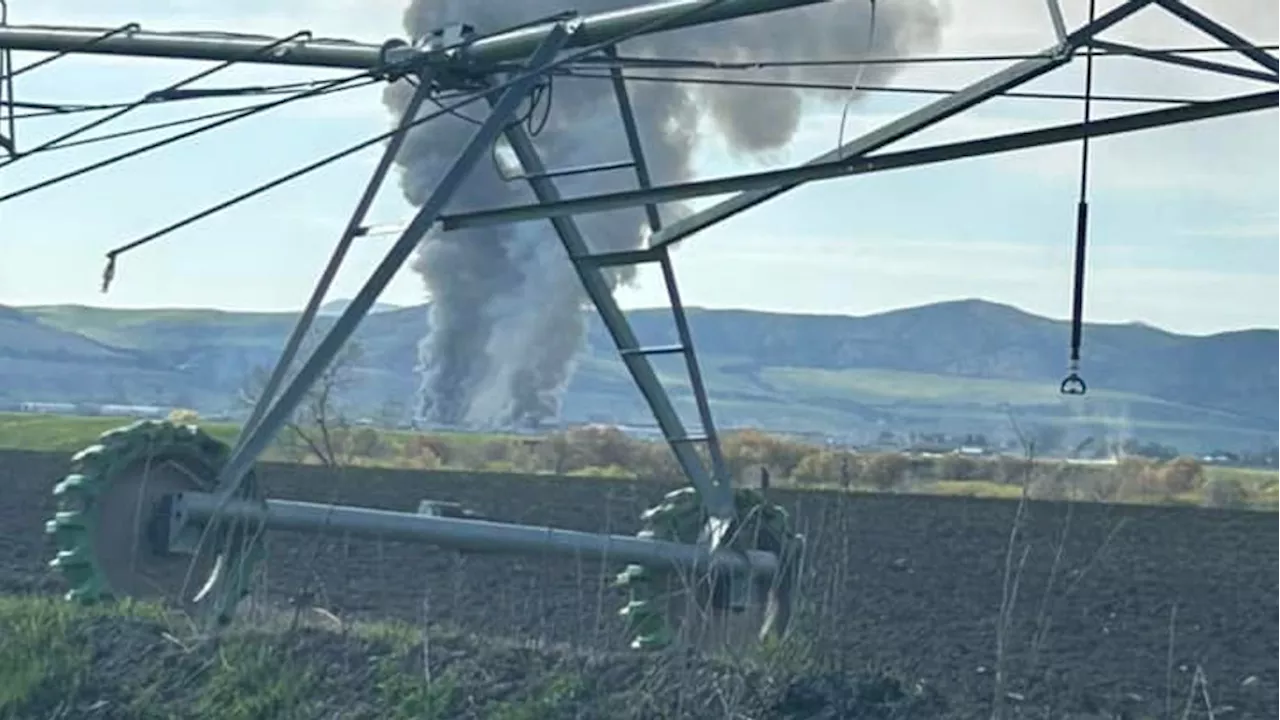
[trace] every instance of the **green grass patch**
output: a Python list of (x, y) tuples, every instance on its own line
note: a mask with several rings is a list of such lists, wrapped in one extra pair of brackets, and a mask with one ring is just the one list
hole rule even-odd
[[(570, 450), (574, 465), (556, 464), (545, 446), (537, 450), (538, 440), (526, 437), (472, 433), (434, 433), (427, 435), (412, 432), (355, 428), (353, 434), (369, 433), (374, 440), (368, 452), (344, 454), (339, 460), (351, 467), (412, 470), (428, 473), (470, 473), (515, 482), (532, 477), (555, 478), (552, 467), (560, 468), (560, 476), (612, 480), (641, 478), (677, 482), (674, 463), (655, 463), (654, 457), (667, 457), (665, 448), (632, 440), (623, 455), (631, 459), (603, 461), (591, 454), (606, 446), (589, 449), (590, 442)], [(1128, 502), (1205, 505), (1277, 511), (1280, 500), (1280, 476), (1273, 470), (1204, 465), (1203, 488), (1170, 494), (1151, 491), (1148, 496), (1122, 498)], [(20, 414), (0, 414), (0, 450), (9, 449), (70, 453), (94, 444), (102, 433), (132, 422), (126, 418)], [(1015, 499), (1020, 493), (1016, 482), (1000, 482), (993, 460), (971, 460), (983, 472), (954, 476), (943, 466), (945, 459), (913, 460), (913, 471), (886, 486), (888, 490), (921, 494)], [(262, 456), (264, 461), (315, 464), (316, 456), (286, 433)], [(232, 443), (240, 427), (229, 423), (201, 423), (202, 427), (224, 442)], [(1110, 465), (1080, 466), (1078, 482), (1097, 482), (1102, 475), (1118, 471)], [(807, 483), (821, 489), (836, 489), (835, 476)], [(821, 452), (820, 447), (796, 444), (800, 456)], [(1088, 491), (1073, 494), (1076, 499), (1094, 499)]]
[[(75, 452), (95, 443), (102, 433), (132, 423), (133, 419), (116, 417), (87, 417), (33, 414), (0, 414), (0, 449), (14, 449), (49, 452)], [(234, 440), (239, 427), (231, 424), (201, 423), (201, 427), (216, 437), (227, 442)]]
[[(211, 718), (234, 720), (569, 720), (637, 720), (658, 717), (686, 717), (681, 708), (736, 704), (745, 717), (810, 717), (794, 713), (793, 703), (835, 709), (840, 717), (936, 717), (941, 699), (884, 673), (847, 673), (838, 684), (806, 676), (815, 663), (799, 663), (795, 668), (763, 667), (750, 657), (706, 658), (692, 674), (686, 661), (678, 656), (592, 653), (547, 648), (431, 628), (432, 671), (425, 672), (420, 629), (393, 623), (352, 623), (337, 629), (292, 624), (283, 617), (242, 621), (217, 636), (193, 634), (188, 626), (152, 607), (128, 604), (88, 608), (48, 598), (2, 597), (0, 609), (0, 720), (35, 718), (115, 717), (140, 719)], [(858, 687), (889, 687), (895, 691), (870, 697)]]
[(69, 635), (73, 619), (69, 604), (52, 599), (16, 600), (12, 598), (0, 598), (0, 718), (16, 717), (19, 710), (32, 704), (51, 701), (63, 692), (73, 692), (92, 661), (92, 655), (87, 648), (78, 645)]
[(972, 497), (1002, 499), (1018, 499), (1022, 493), (1021, 486), (1013, 484), (1005, 484), (989, 481), (942, 480), (923, 484), (912, 491), (920, 494), (944, 496)]
[(96, 652), (83, 631), (105, 618), (159, 622), (164, 616), (162, 610), (145, 604), (128, 602), (109, 608), (86, 608), (51, 597), (18, 597), (0, 596), (0, 719), (24, 717), (23, 710), (35, 706), (59, 706), (67, 696), (73, 696), (83, 688), (92, 673)]
[[(949, 376), (903, 371), (867, 369), (833, 370), (777, 367), (764, 369), (763, 378), (789, 393), (810, 395), (849, 394), (866, 401), (882, 403), (913, 402), (961, 403), (983, 405), (1024, 405), (1057, 404), (1062, 401), (1057, 387), (1041, 382), (1026, 382)], [(1165, 404), (1161, 401), (1138, 395), (1101, 390), (1094, 393), (1095, 398), (1107, 400), (1140, 401)]]
[[(74, 452), (95, 443), (102, 433), (134, 422), (132, 418), (54, 415), (27, 413), (0, 413), (0, 449), (25, 450), (43, 452)], [(499, 441), (511, 436), (462, 433), (438, 433), (431, 436), (442, 441), (463, 446)], [(200, 427), (224, 442), (233, 442), (240, 429), (240, 425), (233, 423), (202, 422)], [(411, 432), (378, 430), (378, 436), (388, 446), (390, 456), (402, 449), (416, 434)], [(387, 462), (386, 467), (396, 467), (394, 463)]]

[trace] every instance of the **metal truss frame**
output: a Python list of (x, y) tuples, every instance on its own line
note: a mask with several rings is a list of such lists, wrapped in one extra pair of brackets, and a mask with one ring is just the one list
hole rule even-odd
[[(1278, 107), (1276, 89), (1160, 110), (896, 152), (885, 148), (1069, 63), (1081, 49), (1120, 50), (1147, 59), (1276, 85), (1277, 59), (1179, 0), (1129, 0), (1068, 34), (1056, 0), (1047, 0), (1059, 42), (1044, 50), (794, 168), (655, 186), (649, 172), (622, 70), (614, 62), (610, 71), (638, 189), (565, 199), (553, 179), (567, 173), (546, 168), (526, 130), (509, 119), (534, 84), (568, 63), (601, 53), (614, 58), (617, 43), (637, 35), (818, 3), (824, 0), (667, 0), (613, 12), (580, 17), (569, 13), (491, 35), (477, 36), (468, 27), (446, 42), (443, 32), (414, 45), (395, 40), (377, 46), (298, 35), (283, 40), (251, 36), (143, 32), (131, 25), (113, 30), (0, 26), (0, 51), (27, 50), (59, 53), (91, 53), (376, 70), (390, 68), (417, 75), (420, 81), (278, 361), (219, 478), (219, 503), (229, 503), (246, 472), (270, 443), (317, 378), (333, 360), (424, 235), (436, 225), (445, 230), (522, 221), (549, 221), (686, 475), (697, 488), (710, 518), (709, 539), (713, 550), (733, 519), (733, 495), (669, 253), (673, 244), (807, 182), (943, 162)], [(491, 111), (354, 299), (291, 378), (289, 372), (322, 301), (354, 238), (366, 234), (365, 217), (426, 97), (434, 89), (453, 83), (488, 102)], [(1149, 5), (1157, 5), (1249, 59), (1259, 70), (1108, 42), (1097, 37)], [(658, 263), (669, 298), (680, 343), (667, 347), (641, 347), (603, 272), (606, 267)], [(514, 179), (529, 183), (538, 203), (445, 215), (447, 203), (480, 157), (502, 135), (509, 142), (524, 172)], [(643, 206), (651, 233), (648, 248), (628, 252), (592, 253), (573, 215)], [(663, 354), (680, 354), (685, 360), (701, 429), (688, 432), (650, 360)], [(658, 204), (731, 192), (736, 196), (663, 227)], [(511, 70), (511, 62), (524, 64), (502, 82), (493, 81)]]
[[(735, 192), (739, 194), (702, 211), (696, 212), (654, 233), (650, 247), (663, 247), (674, 244), (737, 214), (809, 182), (1064, 143), (1091, 137), (1119, 134), (1277, 107), (1280, 101), (1275, 90), (1187, 104), (1169, 109), (1125, 114), (1109, 118), (896, 152), (876, 152), (1025, 84), (1069, 63), (1076, 52), (1085, 48), (1129, 48), (1096, 37), (1150, 4), (1181, 9), (1176, 15), (1197, 18), (1196, 28), (1221, 26), (1177, 0), (1131, 0), (1066, 36), (1060, 43), (846, 143), (797, 167), (580, 197), (553, 204), (532, 204), (445, 215), (440, 220), (445, 230), (606, 211), (646, 204), (671, 202)], [(1142, 51), (1142, 56), (1157, 61), (1275, 84), (1280, 80), (1275, 72), (1262, 72), (1154, 51)], [(1210, 35), (1231, 38), (1229, 45), (1264, 67), (1273, 67), (1276, 59), (1223, 28)]]

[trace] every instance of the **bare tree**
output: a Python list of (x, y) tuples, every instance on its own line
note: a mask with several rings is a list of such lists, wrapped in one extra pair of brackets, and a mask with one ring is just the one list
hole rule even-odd
[[(358, 343), (349, 342), (312, 386), (285, 427), (285, 435), (278, 440), (286, 450), (293, 450), (299, 454), (295, 459), (301, 460), (310, 455), (327, 468), (337, 468), (350, 464), (356, 449), (347, 401), (347, 397), (357, 380), (357, 368), (363, 355), (363, 349)], [(240, 394), (242, 403), (247, 407), (253, 407), (261, 396), (272, 370), (265, 366), (256, 366), (250, 373)], [(298, 355), (305, 357), (320, 338), (313, 332), (304, 343)]]

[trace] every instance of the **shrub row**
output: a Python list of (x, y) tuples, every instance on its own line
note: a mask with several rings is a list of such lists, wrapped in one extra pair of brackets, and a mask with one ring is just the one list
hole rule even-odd
[[(1196, 497), (1211, 505), (1229, 507), (1247, 503), (1248, 490), (1233, 478), (1215, 478), (1211, 483), (1201, 463), (1187, 456), (1165, 461), (1129, 457), (1112, 464), (1081, 464), (1003, 456), (980, 457), (955, 454), (920, 456), (891, 452), (858, 452), (820, 447), (752, 430), (725, 433), (721, 442), (726, 468), (741, 481), (755, 484), (766, 470), (771, 483), (805, 486), (830, 486), (887, 491), (911, 491), (939, 481), (981, 482), (1022, 487), (1025, 483), (1032, 498), (1110, 501), (1164, 501)], [(390, 433), (364, 427), (329, 431), (331, 453), (351, 464), (374, 464), (427, 469), (449, 468), (498, 472), (637, 477), (675, 483), (683, 476), (673, 455), (664, 443), (636, 439), (610, 427), (584, 427), (543, 437), (518, 437)], [(314, 451), (306, 442), (285, 440), (278, 451), (289, 460), (303, 460)]]

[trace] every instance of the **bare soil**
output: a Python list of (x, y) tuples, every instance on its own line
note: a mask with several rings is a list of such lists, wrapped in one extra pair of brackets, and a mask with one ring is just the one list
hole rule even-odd
[[(1200, 669), (1217, 717), (1277, 717), (1277, 515), (1251, 512), (1032, 502), (1027, 506), (1024, 532), (1008, 554), (1017, 503), (996, 500), (776, 490), (772, 497), (788, 508), (809, 540), (796, 635), (810, 640), (831, 666), (861, 672), (871, 667), (934, 689), (958, 717), (990, 717), (997, 665), (996, 641), (1007, 561), (1021, 570), (1004, 647), (1005, 697), (1010, 713), (1027, 717), (1164, 717), (1170, 704), (1181, 717), (1193, 676)], [(445, 624), (488, 637), (527, 639), (604, 651), (620, 650), (625, 642), (616, 612), (624, 599), (607, 585), (619, 568), (589, 561), (467, 555), (409, 544), (285, 533), (270, 536), (265, 599), (284, 606), (308, 590), (315, 604), (343, 618), (376, 617)], [(646, 482), (347, 469), (336, 475), (314, 467), (267, 464), (259, 472), (270, 497), (413, 511), (423, 498), (458, 501), (492, 519), (591, 531), (633, 533), (641, 512), (670, 488)], [(61, 593), (63, 583), (45, 567), (53, 549), (42, 528), (52, 512), (51, 487), (65, 471), (67, 457), (62, 454), (0, 452), (0, 594)]]

